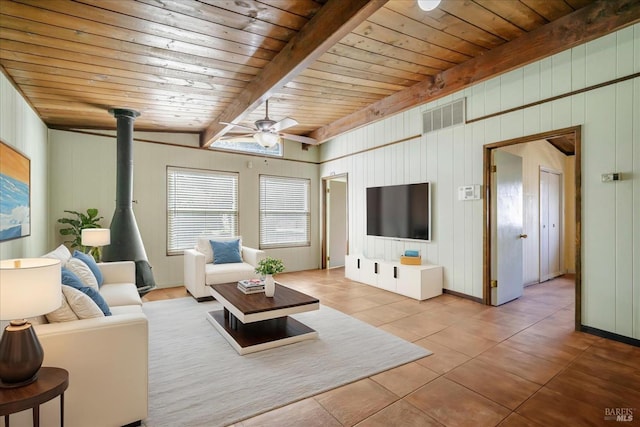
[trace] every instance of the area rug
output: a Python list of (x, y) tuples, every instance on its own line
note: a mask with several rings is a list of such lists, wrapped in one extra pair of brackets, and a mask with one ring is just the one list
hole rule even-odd
[(149, 415), (145, 422), (146, 427), (224, 426), (418, 359), (431, 354), (427, 350), (323, 305), (318, 311), (294, 315), (295, 318), (319, 332), (319, 338), (243, 356), (239, 355), (205, 318), (205, 312), (221, 308), (217, 301), (198, 303), (190, 297), (171, 300), (146, 303), (142, 307), (149, 320)]

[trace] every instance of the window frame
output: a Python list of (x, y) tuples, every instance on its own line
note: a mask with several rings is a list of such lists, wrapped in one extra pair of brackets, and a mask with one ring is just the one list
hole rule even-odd
[[(234, 148), (217, 145), (225, 142), (220, 140), (214, 141), (209, 147), (210, 150), (215, 151), (227, 152), (248, 155), (265, 157), (264, 156), (279, 158), (284, 158), (284, 139), (278, 145), (277, 151), (273, 149), (269, 149), (261, 146), (252, 138), (250, 137), (245, 140), (237, 141), (243, 144), (252, 144), (260, 148), (255, 150), (247, 150), (240, 148)], [(242, 145), (238, 145), (235, 147), (242, 147)]]
[[(259, 228), (259, 249), (274, 249), (300, 247), (311, 247), (311, 178), (294, 177), (277, 175), (261, 174), (259, 176), (258, 188)], [(306, 205), (307, 209), (305, 213), (307, 222), (305, 241), (296, 242), (294, 241), (278, 243), (263, 243), (263, 205), (262, 201), (263, 191), (263, 178), (266, 179), (272, 178), (273, 179), (287, 180), (304, 181), (306, 184)]]
[[(229, 237), (239, 235), (240, 210), (239, 205), (239, 192), (240, 174), (236, 171), (228, 171), (167, 165), (166, 168), (166, 229), (166, 256), (183, 255), (185, 249), (195, 248), (196, 240), (189, 246), (179, 248), (170, 246), (172, 230), (171, 229), (171, 221), (170, 217), (173, 211), (177, 211), (175, 208), (172, 210), (170, 203), (173, 199), (170, 189), (170, 173), (174, 172), (193, 173), (197, 173), (201, 175), (235, 177), (235, 211), (230, 211), (218, 209), (211, 209), (206, 212), (232, 212), (235, 216), (235, 230), (232, 231)], [(212, 235), (204, 228), (198, 231), (197, 235)], [(226, 238), (227, 233), (219, 235)]]

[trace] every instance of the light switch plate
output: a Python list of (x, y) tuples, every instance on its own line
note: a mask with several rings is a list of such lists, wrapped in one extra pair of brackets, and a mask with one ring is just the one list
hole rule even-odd
[(604, 173), (606, 174), (602, 174), (601, 177), (602, 182), (611, 182), (620, 180), (620, 174), (618, 173)]

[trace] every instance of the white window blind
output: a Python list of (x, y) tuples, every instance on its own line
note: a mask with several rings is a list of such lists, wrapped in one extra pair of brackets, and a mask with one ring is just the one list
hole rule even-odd
[(268, 248), (298, 246), (310, 246), (310, 180), (306, 179), (260, 175), (260, 248)]
[(167, 167), (167, 222), (168, 228), (167, 251), (169, 255), (181, 254), (184, 249), (194, 247), (198, 236), (205, 235), (234, 236), (238, 234), (238, 174), (214, 171)]

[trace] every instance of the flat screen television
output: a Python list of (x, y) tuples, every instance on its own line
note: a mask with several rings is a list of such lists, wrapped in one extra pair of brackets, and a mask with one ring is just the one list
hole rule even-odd
[(423, 183), (374, 187), (367, 188), (367, 235), (403, 239), (412, 239), (426, 241), (431, 241), (431, 218), (430, 183)]

